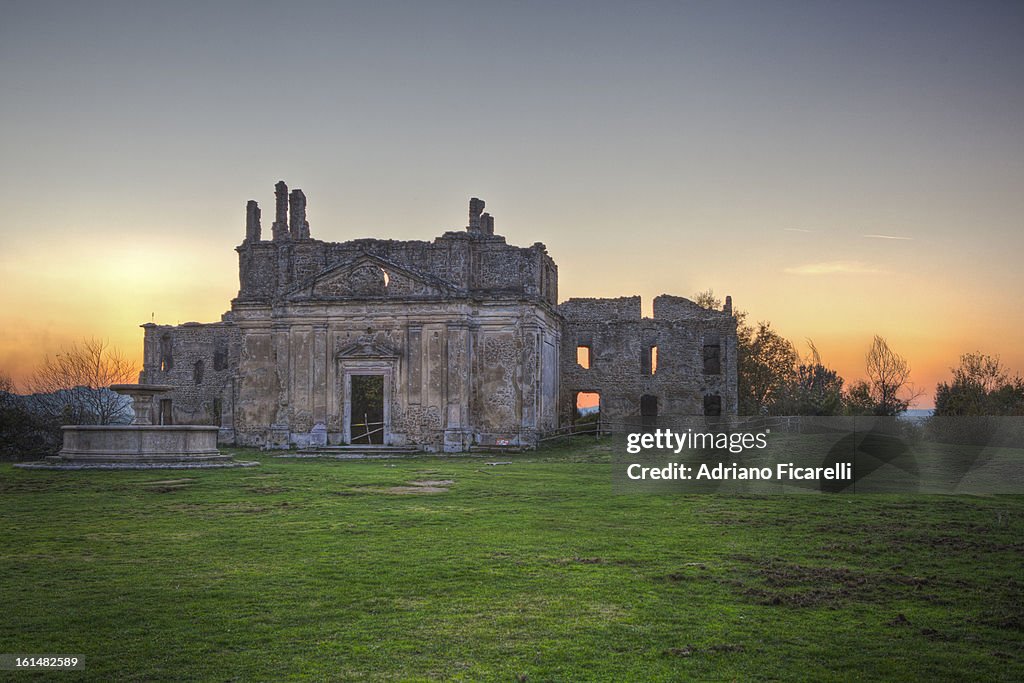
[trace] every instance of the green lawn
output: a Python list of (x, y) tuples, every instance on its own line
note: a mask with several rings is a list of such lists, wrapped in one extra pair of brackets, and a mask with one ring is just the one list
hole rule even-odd
[[(250, 451), (236, 451), (237, 458), (262, 460), (260, 468), (186, 471), (22, 471), (0, 464), (2, 527), (0, 652), (83, 654), (87, 670), (50, 675), (61, 680), (546, 680), (825, 679), (1023, 680), (1024, 676), (1024, 497), (612, 495), (608, 445), (585, 441), (572, 447), (510, 456), (351, 461), (279, 459)], [(4, 672), (13, 680), (35, 680), (36, 674)]]

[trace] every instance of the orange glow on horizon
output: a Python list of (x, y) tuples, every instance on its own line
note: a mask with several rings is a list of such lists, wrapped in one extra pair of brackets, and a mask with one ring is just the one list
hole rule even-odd
[[(0, 339), (0, 370), (9, 374), (21, 389), (45, 356), (59, 352), (61, 348), (87, 337), (104, 338), (141, 366), (143, 333), (138, 326), (151, 320), (161, 324), (178, 324), (189, 321), (210, 322), (218, 320), (236, 291), (233, 253), (226, 260), (211, 253), (203, 257), (201, 250), (217, 252), (213, 244), (189, 249), (170, 250), (161, 247), (143, 255), (114, 252), (76, 269), (76, 258), (43, 265), (42, 259), (21, 258), (16, 267), (5, 261), (5, 282), (25, 282), (24, 289), (8, 289), (0, 298), (4, 333)], [(910, 360), (914, 387), (924, 392), (914, 406), (931, 407), (936, 383), (948, 380), (962, 353), (977, 351), (999, 356), (1014, 374), (1024, 367), (1024, 352), (1019, 345), (989, 343), (1022, 338), (1013, 319), (995, 315), (998, 325), (986, 324), (986, 311), (973, 310), (957, 324), (942, 322), (945, 329), (936, 334), (933, 311), (912, 311), (900, 321), (901, 311), (880, 304), (867, 307), (875, 320), (870, 320), (862, 307), (858, 315), (848, 315), (839, 304), (828, 310), (810, 310), (805, 302), (780, 296), (782, 303), (752, 301), (747, 305), (742, 295), (733, 295), (737, 308), (749, 310), (748, 321), (770, 320), (777, 331), (794, 343), (801, 356), (807, 353), (806, 339), (814, 340), (824, 362), (844, 378), (846, 387), (864, 376), (864, 356), (875, 333), (884, 336), (895, 351)], [(588, 350), (578, 350), (577, 361), (586, 368), (590, 361)], [(635, 293), (623, 282), (622, 296)], [(220, 273), (215, 278), (202, 275), (203, 270)], [(652, 351), (652, 366), (657, 369), (657, 354)], [(644, 296), (644, 305), (649, 308), (652, 296)], [(112, 274), (128, 273), (123, 282)], [(31, 290), (31, 299), (19, 294)]]
[(142, 369), (143, 323), (177, 324), (192, 321), (209, 322), (218, 320), (237, 291), (234, 254), (216, 255), (214, 246), (183, 240), (176, 244), (154, 240), (104, 246), (84, 237), (68, 239), (63, 247), (46, 251), (27, 249), (0, 255), (0, 273), (5, 283), (19, 283), (0, 292), (0, 324), (4, 331), (0, 339), (0, 370), (10, 375), (18, 389), (24, 391), (35, 369), (43, 362), (44, 358), (88, 337), (107, 341)]
[[(669, 249), (644, 253), (616, 249), (609, 241), (603, 250), (577, 249), (553, 240), (548, 250), (559, 265), (560, 298), (641, 296), (644, 315), (650, 316), (653, 298), (664, 293), (689, 296), (712, 287), (720, 298), (732, 294), (735, 311), (747, 311), (747, 323), (767, 320), (804, 355), (808, 338), (816, 343), (825, 364), (839, 372), (847, 386), (864, 376), (864, 355), (877, 333), (911, 363), (911, 380), (922, 393), (915, 406), (931, 407), (936, 383), (948, 380), (961, 354), (976, 351), (998, 356), (1013, 373), (1024, 371), (1024, 311), (1008, 306), (992, 291), (1017, 291), (1020, 274), (995, 267), (954, 281), (947, 274), (957, 265), (945, 251), (932, 248), (920, 268), (903, 268), (878, 256), (877, 266), (840, 269), (836, 262), (868, 262), (866, 258), (812, 258), (799, 244), (756, 252), (747, 260), (725, 253), (687, 260), (685, 269), (680, 268), (680, 252)], [(104, 234), (79, 226), (43, 250), (30, 240), (14, 238), (0, 258), (0, 275), (5, 283), (17, 283), (0, 291), (0, 370), (9, 374), (21, 389), (44, 357), (88, 336), (104, 339), (141, 365), (143, 333), (138, 326), (151, 320), (161, 324), (218, 321), (237, 291), (237, 258), (231, 247), (241, 238), (240, 230), (176, 234), (170, 231), (143, 233), (125, 241), (122, 227)], [(509, 243), (525, 243), (549, 227), (510, 230)], [(353, 236), (324, 229), (322, 239), (342, 241)], [(590, 364), (592, 353), (578, 350), (577, 363)], [(834, 264), (828, 267), (795, 267), (817, 261)], [(895, 242), (904, 251), (914, 242)], [(551, 227), (553, 239), (561, 240), (560, 233)], [(651, 358), (654, 371), (658, 361), (654, 350)]]

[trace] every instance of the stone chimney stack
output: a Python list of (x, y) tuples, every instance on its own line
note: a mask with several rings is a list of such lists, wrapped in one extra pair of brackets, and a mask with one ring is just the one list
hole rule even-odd
[(733, 313), (733, 309), (732, 298), (728, 294), (725, 298), (725, 302), (723, 312), (731, 316)]
[(310, 236), (309, 229), (309, 225), (306, 219), (306, 197), (301, 189), (296, 189), (291, 191), (289, 198), (290, 204), (290, 232), (292, 240), (308, 240)]
[(275, 184), (276, 210), (275, 220), (272, 227), (273, 241), (279, 241), (287, 240), (289, 237), (288, 214), (288, 189), (286, 183), (282, 180)]
[(469, 224), (467, 230), (471, 233), (481, 233), (481, 215), (485, 206), (484, 201), (474, 197), (470, 199), (469, 208)]
[(480, 229), (483, 235), (494, 236), (494, 219), (490, 214), (485, 212), (480, 216)]
[(245, 242), (259, 242), (261, 239), (261, 212), (255, 200), (248, 200), (246, 210), (246, 233)]

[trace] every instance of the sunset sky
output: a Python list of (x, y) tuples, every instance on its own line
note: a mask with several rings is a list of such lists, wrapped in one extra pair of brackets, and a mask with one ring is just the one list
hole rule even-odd
[(0, 24), (0, 282), (0, 367), (21, 384), (46, 354), (85, 336), (102, 336), (141, 361), (143, 322), (217, 321), (238, 289), (236, 245), (243, 239), (246, 199), (259, 200), (268, 236), (277, 179), (306, 192), (312, 237), (336, 242), (365, 236), (424, 240), (465, 226), (468, 197), (482, 197), (510, 244), (544, 242), (559, 266), (560, 297), (641, 295), (648, 313), (653, 296), (713, 289), (758, 320), (769, 320), (804, 353), (808, 337), (849, 382), (863, 376), (863, 356), (876, 333), (911, 361), (913, 381), (926, 390), (923, 407), (964, 351), (998, 354), (1016, 372), (1024, 369), (1024, 2), (620, 2), (311, 2), (3, 2)]

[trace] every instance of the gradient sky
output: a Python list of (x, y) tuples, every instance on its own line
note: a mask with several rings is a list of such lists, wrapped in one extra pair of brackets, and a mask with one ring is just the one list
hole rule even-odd
[(0, 2), (0, 238), (0, 367), (21, 383), (43, 356), (82, 336), (100, 335), (141, 360), (142, 322), (216, 321), (238, 289), (236, 245), (243, 239), (245, 200), (259, 200), (268, 236), (277, 179), (306, 191), (312, 236), (334, 242), (366, 236), (424, 240), (465, 225), (468, 197), (483, 197), (501, 235), (523, 247), (542, 240), (560, 266), (560, 297), (641, 295), (647, 312), (654, 295), (713, 289), (799, 344), (812, 338), (826, 360), (850, 381), (863, 375), (863, 356), (876, 333), (911, 360), (913, 380), (930, 394), (964, 351), (998, 354), (1013, 369), (1024, 371), (1024, 3), (974, 2), (380, 2), (357, 4), (334, 2), (33, 2)]

